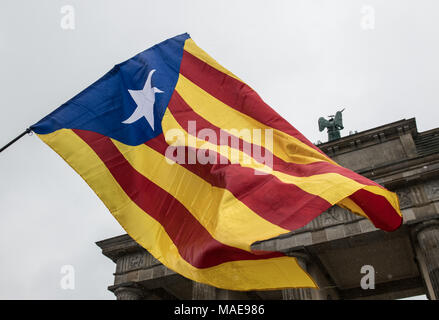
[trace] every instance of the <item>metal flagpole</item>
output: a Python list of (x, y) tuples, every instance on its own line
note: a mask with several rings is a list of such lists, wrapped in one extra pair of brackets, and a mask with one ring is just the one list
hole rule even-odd
[(31, 131), (30, 127), (29, 129), (28, 127), (25, 131), (15, 138), (8, 143), (0, 149), (0, 153), (10, 146), (11, 145), (21, 138), (26, 134), (30, 133)]

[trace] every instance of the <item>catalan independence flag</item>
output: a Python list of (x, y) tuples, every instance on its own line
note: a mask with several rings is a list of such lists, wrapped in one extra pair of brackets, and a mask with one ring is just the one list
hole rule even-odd
[(326, 210), (336, 204), (371, 220), (375, 226), (391, 232), (402, 224), (397, 196), (374, 182), (336, 164), (272, 109), (243, 81), (220, 65), (194, 43), (188, 34), (182, 34), (154, 46), (116, 66), (100, 79), (30, 128), (81, 175), (130, 236), (167, 267), (190, 279), (224, 289), (245, 290), (316, 287), (315, 283), (294, 258), (279, 252), (255, 251), (250, 248), (254, 242), (269, 239), (302, 227)]

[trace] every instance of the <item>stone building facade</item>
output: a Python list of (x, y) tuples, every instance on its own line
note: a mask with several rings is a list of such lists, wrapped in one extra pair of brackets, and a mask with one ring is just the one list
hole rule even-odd
[[(424, 294), (430, 299), (439, 299), (439, 128), (423, 132), (417, 131), (415, 118), (399, 121), (318, 145), (329, 156), (337, 162), (377, 182), (398, 194), (405, 223), (397, 231), (389, 233), (376, 229), (368, 220), (335, 206), (316, 218), (303, 228), (277, 238), (254, 244), (254, 249), (277, 250), (296, 257), (319, 284), (320, 289), (295, 289), (243, 292), (224, 290), (191, 281), (166, 268), (127, 235), (123, 235), (97, 242), (103, 254), (115, 262), (114, 284), (108, 287), (119, 299), (310, 299), (395, 299)], [(372, 289), (362, 289), (361, 284), (363, 266), (373, 266), (376, 286)]]

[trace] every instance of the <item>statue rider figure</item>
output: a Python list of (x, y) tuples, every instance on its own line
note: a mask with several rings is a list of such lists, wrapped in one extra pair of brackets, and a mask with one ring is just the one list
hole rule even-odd
[(340, 111), (337, 111), (335, 115), (330, 115), (328, 120), (327, 121), (324, 117), (320, 117), (318, 121), (319, 127), (319, 131), (323, 131), (326, 127), (327, 128), (328, 136), (328, 141), (332, 141), (335, 140), (340, 139), (340, 132), (343, 128), (342, 113), (345, 109), (344, 109)]

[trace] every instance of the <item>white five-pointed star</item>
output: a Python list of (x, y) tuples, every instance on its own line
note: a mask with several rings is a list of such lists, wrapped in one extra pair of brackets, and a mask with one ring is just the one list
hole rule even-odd
[(130, 124), (144, 117), (145, 117), (148, 122), (154, 131), (154, 111), (155, 93), (162, 93), (164, 92), (154, 86), (153, 88), (151, 80), (153, 73), (157, 70), (153, 69), (149, 73), (145, 84), (142, 90), (128, 90), (131, 96), (137, 105), (137, 107), (134, 111), (131, 116), (121, 123)]

